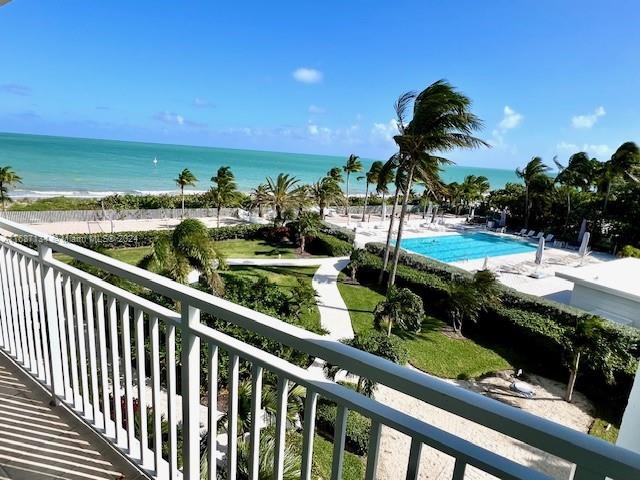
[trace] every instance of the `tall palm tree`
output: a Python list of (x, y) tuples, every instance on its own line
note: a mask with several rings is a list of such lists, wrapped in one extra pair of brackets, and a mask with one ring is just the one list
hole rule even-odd
[(346, 164), (343, 167), (343, 169), (346, 174), (346, 208), (345, 212), (347, 216), (347, 221), (349, 221), (349, 186), (350, 174), (359, 172), (363, 170), (362, 164), (358, 156), (352, 153), (347, 160)]
[(343, 181), (342, 169), (339, 167), (333, 167), (327, 172), (327, 176), (331, 178), (338, 183), (342, 183)]
[(606, 186), (603, 208), (603, 216), (607, 209), (613, 183), (618, 180), (629, 178), (635, 181), (639, 181), (636, 176), (640, 166), (640, 150), (634, 142), (624, 142), (614, 153), (609, 161), (605, 162), (603, 170), (603, 180)]
[(175, 180), (176, 184), (180, 188), (181, 192), (182, 202), (182, 215), (184, 218), (185, 204), (185, 199), (184, 190), (186, 186), (195, 186), (198, 180), (192, 172), (186, 167), (178, 176)]
[(6, 209), (6, 202), (12, 201), (8, 195), (8, 191), (9, 187), (15, 186), (17, 184), (22, 182), (22, 178), (13, 170), (11, 166), (0, 167), (0, 197), (2, 205), (2, 210), (5, 211)]
[(539, 184), (542, 178), (546, 178), (549, 167), (545, 165), (542, 159), (536, 156), (531, 159), (523, 169), (517, 168), (516, 171), (516, 175), (524, 181), (525, 187), (525, 228), (528, 228), (532, 203), (531, 199), (532, 191), (536, 184)]
[(378, 174), (378, 179), (376, 187), (376, 191), (381, 197), (382, 208), (381, 217), (383, 222), (386, 218), (386, 197), (389, 193), (389, 185), (395, 181), (395, 170), (392, 168), (386, 168), (384, 163)]
[(399, 195), (403, 192), (406, 185), (406, 172), (404, 169), (404, 164), (401, 153), (397, 153), (390, 157), (383, 167), (381, 174), (381, 178), (389, 178), (391, 175), (394, 179), (395, 191), (393, 199), (392, 208), (389, 225), (383, 257), (383, 266), (379, 273), (378, 284), (382, 284), (388, 264), (391, 246), (391, 242), (395, 224), (395, 219)]
[[(475, 148), (490, 145), (471, 134), (482, 127), (482, 121), (470, 111), (471, 100), (444, 80), (437, 80), (420, 93), (408, 92), (401, 95), (395, 104), (399, 134), (394, 137), (404, 160), (407, 173), (407, 184), (404, 193), (398, 228), (392, 269), (389, 278), (389, 286), (394, 285), (402, 238), (404, 222), (411, 188), (414, 179), (417, 175), (424, 184), (434, 192), (443, 190), (439, 174), (442, 166), (451, 162), (435, 153), (460, 148)], [(413, 103), (413, 119), (407, 124), (405, 118), (407, 108)]]
[(271, 177), (267, 177), (266, 182), (266, 203), (272, 207), (276, 212), (275, 222), (283, 223), (283, 211), (295, 204), (295, 197), (294, 193), (298, 186), (299, 180), (288, 174), (280, 173), (275, 180)]
[(310, 188), (310, 195), (318, 206), (320, 218), (323, 220), (325, 215), (325, 209), (333, 205), (342, 204), (344, 200), (344, 195), (338, 183), (332, 177), (327, 176), (312, 184)]
[(579, 188), (584, 192), (591, 191), (592, 187), (596, 181), (601, 166), (599, 161), (595, 158), (590, 158), (586, 152), (579, 152), (570, 156), (569, 160), (565, 168), (554, 156), (554, 162), (558, 170), (555, 182), (564, 185)]
[(239, 193), (237, 190), (237, 186), (234, 175), (229, 166), (221, 166), (218, 170), (216, 175), (211, 178), (211, 180), (215, 185), (210, 189), (209, 194), (217, 211), (217, 226), (220, 227), (220, 218), (221, 208), (225, 206), (232, 206), (237, 203)]
[(170, 235), (161, 236), (154, 242), (152, 252), (143, 258), (138, 265), (142, 268), (151, 269), (180, 283), (187, 284), (189, 275), (194, 270), (199, 271), (212, 291), (219, 295), (223, 293), (223, 283), (216, 270), (216, 266), (219, 267), (223, 266), (223, 257), (217, 250), (207, 228), (201, 221), (194, 219), (186, 219), (181, 222)]
[(380, 161), (374, 161), (365, 176), (366, 185), (364, 203), (364, 207), (362, 217), (362, 222), (366, 221), (365, 220), (367, 205), (369, 190), (369, 184), (377, 184), (379, 175), (384, 163)]

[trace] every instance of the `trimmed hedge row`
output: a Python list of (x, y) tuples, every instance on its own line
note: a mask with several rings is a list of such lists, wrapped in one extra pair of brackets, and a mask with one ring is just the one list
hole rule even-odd
[[(565, 382), (568, 377), (568, 362), (570, 354), (571, 336), (576, 324), (588, 314), (580, 310), (528, 295), (503, 287), (501, 305), (482, 314), (477, 324), (465, 323), (465, 334), (481, 342), (486, 341), (492, 344), (504, 345), (508, 350), (517, 352), (517, 361), (522, 361), (525, 369)], [(593, 333), (597, 338), (599, 354), (595, 357), (583, 358), (579, 373), (578, 388), (592, 398), (604, 400), (624, 409), (638, 365), (631, 357), (640, 358), (640, 332), (604, 320)], [(396, 278), (396, 284), (410, 289), (423, 298), (427, 312), (437, 317), (447, 318), (448, 288), (451, 279), (457, 275), (468, 276), (469, 273), (416, 255), (404, 254), (400, 258)], [(367, 244), (367, 251), (359, 254), (357, 276), (364, 283), (378, 277), (382, 264), (382, 258), (372, 252), (381, 252), (380, 244)], [(621, 352), (615, 348), (620, 345), (629, 345), (628, 351)], [(608, 374), (611, 369), (613, 378)]]
[[(347, 417), (345, 441), (345, 449), (350, 452), (359, 455), (366, 455), (368, 450), (368, 445), (371, 420), (367, 418), (355, 411), (349, 411)], [(334, 428), (337, 411), (337, 407), (335, 403), (324, 399), (319, 400), (316, 415), (316, 425), (318, 432), (332, 439), (334, 434)]]
[(355, 233), (353, 230), (343, 227), (332, 225), (322, 221), (322, 226), (320, 227), (320, 231), (325, 234), (330, 235), (348, 243), (353, 244), (355, 240)]
[(352, 244), (326, 233), (319, 232), (316, 235), (308, 245), (307, 250), (313, 254), (325, 254), (329, 256), (349, 256), (353, 250)]

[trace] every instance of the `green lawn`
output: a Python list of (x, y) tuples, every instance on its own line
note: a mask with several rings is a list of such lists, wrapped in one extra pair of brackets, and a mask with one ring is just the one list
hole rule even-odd
[[(316, 434), (314, 440), (313, 460), (312, 471), (312, 478), (317, 479), (327, 480), (331, 478), (331, 472), (333, 452), (333, 443)], [(360, 480), (364, 478), (365, 470), (365, 458), (361, 457), (349, 452), (345, 452), (342, 476), (343, 480)], [(297, 454), (301, 456), (302, 450), (302, 437), (300, 433), (296, 432), (289, 432), (287, 438), (287, 440)]]
[[(409, 352), (409, 361), (416, 368), (442, 378), (458, 378), (477, 377), (489, 372), (507, 369), (511, 367), (510, 363), (497, 352), (479, 345), (471, 340), (467, 339), (458, 339), (445, 335), (442, 330), (446, 324), (432, 317), (426, 317), (421, 333), (411, 334), (395, 330), (394, 334), (403, 339)], [(376, 305), (384, 298), (382, 294), (368, 287), (359, 285), (351, 285), (343, 283), (345, 277), (341, 275), (338, 287), (349, 310), (355, 333), (362, 333), (373, 329), (373, 311)]]
[[(253, 279), (257, 279), (261, 276), (266, 276), (270, 282), (275, 284), (281, 289), (289, 293), (293, 287), (297, 285), (297, 280), (300, 279), (311, 285), (312, 278), (318, 267), (269, 267), (265, 266), (261, 267), (253, 266), (235, 266), (226, 271), (221, 272), (223, 277), (230, 275), (248, 277)], [(310, 311), (303, 314), (301, 319), (302, 325), (309, 325), (319, 329), (320, 325), (320, 314), (316, 305)]]
[(254, 257), (277, 258), (280, 253), (281, 258), (297, 258), (297, 248), (292, 246), (285, 246), (273, 244), (264, 240), (251, 240), (239, 239), (237, 240), (226, 240), (216, 242), (216, 246), (225, 257), (230, 258), (250, 258)]

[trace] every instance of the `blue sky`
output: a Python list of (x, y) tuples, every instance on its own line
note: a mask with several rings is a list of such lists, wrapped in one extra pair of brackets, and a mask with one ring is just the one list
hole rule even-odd
[(564, 158), (582, 148), (604, 160), (621, 142), (640, 139), (640, 28), (640, 9), (635, 1), (430, 1), (216, 2), (111, 1), (107, 2), (15, 0), (0, 9), (0, 131), (19, 132), (340, 155), (354, 153), (373, 158), (385, 158), (393, 152), (393, 102), (402, 91), (420, 89), (444, 77), (473, 99), (475, 111), (486, 123), (481, 134), (494, 148), (471, 152), (453, 151), (448, 156), (462, 165), (511, 168), (525, 163), (533, 155)]

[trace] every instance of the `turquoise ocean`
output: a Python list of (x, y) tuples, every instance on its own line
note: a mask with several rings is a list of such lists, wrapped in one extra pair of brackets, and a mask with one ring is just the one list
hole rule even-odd
[[(206, 190), (211, 185), (209, 180), (220, 166), (230, 165), (241, 191), (249, 191), (269, 176), (276, 177), (280, 172), (292, 174), (305, 183), (316, 181), (332, 167), (344, 165), (345, 157), (191, 146), (33, 135), (6, 133), (0, 133), (0, 166), (10, 165), (24, 180), (13, 192), (13, 197), (42, 197), (59, 196), (98, 197), (117, 192), (124, 193), (172, 192), (176, 190), (174, 179), (183, 168), (189, 168), (199, 180), (195, 190)], [(519, 182), (512, 170), (457, 166), (448, 166), (442, 174), (445, 181), (462, 181), (467, 174), (484, 175), (489, 179), (492, 188), (498, 188), (509, 182)], [(352, 177), (351, 188), (352, 193), (364, 193), (364, 182)], [(361, 159), (367, 169), (374, 159)]]

